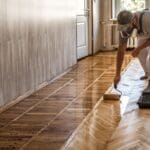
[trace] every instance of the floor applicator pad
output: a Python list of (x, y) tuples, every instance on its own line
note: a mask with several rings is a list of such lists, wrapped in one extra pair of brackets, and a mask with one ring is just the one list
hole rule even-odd
[(121, 95), (121, 93), (117, 90), (113, 87), (115, 86), (111, 86), (106, 92), (107, 93), (104, 93), (103, 99), (106, 100), (119, 100)]

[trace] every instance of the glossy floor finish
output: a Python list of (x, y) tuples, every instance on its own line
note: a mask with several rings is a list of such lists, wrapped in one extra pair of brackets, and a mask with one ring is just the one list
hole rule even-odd
[(137, 59), (136, 59), (131, 61), (131, 62), (127, 69), (122, 76), (120, 84), (119, 83), (118, 88), (122, 93), (120, 101), (112, 101), (114, 100), (104, 101), (102, 100), (98, 102), (90, 114), (86, 118), (70, 138), (67, 143), (61, 148), (67, 150), (76, 150), (80, 149), (85, 150), (150, 150), (150, 142), (149, 138), (150, 134), (149, 128), (150, 122), (150, 109), (145, 109), (139, 110), (137, 102), (147, 82), (139, 80), (144, 73)]
[[(87, 149), (96, 150), (103, 149), (118, 125), (121, 117), (120, 114), (120, 103), (117, 101), (106, 101), (108, 102), (101, 101), (101, 99), (106, 90), (111, 86), (115, 72), (115, 53), (109, 52), (107, 53), (100, 53), (95, 56), (88, 57), (78, 62), (69, 72), (42, 89), (0, 114), (0, 149), (15, 150), (15, 149), (36, 150), (56, 150), (61, 148), (68, 149)], [(130, 55), (126, 55), (123, 67), (124, 69), (131, 59)], [(109, 145), (112, 145), (113, 136)]]

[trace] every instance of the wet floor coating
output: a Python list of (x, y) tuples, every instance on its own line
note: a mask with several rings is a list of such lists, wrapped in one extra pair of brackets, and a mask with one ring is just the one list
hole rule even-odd
[[(18, 149), (41, 150), (56, 150), (65, 147), (65, 149), (83, 149), (97, 150), (106, 148), (106, 144), (111, 138), (113, 132), (117, 128), (122, 116), (121, 117), (120, 101), (108, 101), (106, 102), (102, 101), (103, 94), (112, 84), (115, 73), (115, 65), (116, 53), (109, 52), (107, 53), (100, 53), (94, 56), (88, 57), (78, 62), (69, 72), (53, 82), (49, 85), (36, 92), (27, 98), (0, 114), (0, 149)], [(125, 69), (131, 59), (130, 55), (126, 55), (123, 67)], [(139, 77), (136, 74), (134, 80)], [(133, 89), (128, 92), (134, 93)], [(131, 100), (135, 100), (133, 96)], [(134, 83), (138, 86), (137, 82)]]
[(127, 150), (131, 149), (148, 150), (150, 149), (150, 142), (149, 138), (150, 134), (149, 130), (150, 120), (150, 109), (139, 109), (137, 102), (143, 90), (147, 85), (147, 81), (141, 81), (140, 78), (144, 73), (137, 59), (133, 59), (125, 71), (122, 75), (121, 81), (118, 87), (121, 92), (122, 90), (122, 95), (120, 101), (112, 101), (114, 100), (105, 101), (104, 102), (102, 98), (96, 105), (90, 114), (86, 118), (62, 148), (62, 150), (76, 150), (80, 149), (87, 150)]

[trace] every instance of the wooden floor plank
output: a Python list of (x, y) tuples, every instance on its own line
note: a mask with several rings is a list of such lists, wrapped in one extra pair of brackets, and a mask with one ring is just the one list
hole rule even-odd
[[(52, 150), (56, 150), (61, 148), (65, 143), (71, 139), (71, 143), (67, 144), (67, 148), (75, 149), (75, 147), (81, 149), (88, 149), (87, 147), (96, 149), (99, 148), (103, 148), (105, 144), (104, 144), (112, 134), (112, 132), (116, 127), (120, 118), (119, 113), (120, 115), (119, 102), (114, 103), (110, 102), (100, 103), (100, 100), (106, 90), (108, 89), (112, 82), (115, 74), (115, 53), (111, 52), (106, 53), (100, 53), (95, 56), (88, 57), (80, 61), (79, 61), (77, 65), (73, 66), (72, 70), (47, 86), (41, 89), (27, 98), (23, 100), (19, 103), (13, 106), (4, 112), (0, 114), (0, 149), (6, 149), (10, 150), (15, 149), (38, 150)], [(73, 138), (72, 137), (81, 124), (85, 121), (82, 120), (86, 120), (85, 124), (79, 132), (79, 139)], [(125, 58), (124, 69), (132, 58), (128, 54)], [(103, 134), (104, 138), (99, 141), (99, 140)], [(103, 129), (103, 130), (98, 133), (99, 129)], [(84, 145), (81, 145), (81, 141), (83, 141)], [(92, 109), (96, 107), (95, 111)], [(94, 116), (91, 118), (88, 116)], [(90, 144), (84, 144), (88, 142)]]
[(98, 102), (92, 111), (90, 115), (89, 114), (72, 135), (66, 143), (61, 149), (64, 150), (79, 150), (77, 149), (90, 150), (129, 150), (133, 149), (140, 150), (150, 150), (150, 142), (149, 138), (150, 134), (149, 128), (150, 122), (150, 109), (145, 109), (139, 110), (137, 102), (145, 86), (145, 81), (141, 81), (140, 78), (144, 73), (138, 61), (139, 60), (134, 59), (122, 76), (121, 83), (117, 86), (122, 90), (122, 95), (120, 101), (104, 101)]

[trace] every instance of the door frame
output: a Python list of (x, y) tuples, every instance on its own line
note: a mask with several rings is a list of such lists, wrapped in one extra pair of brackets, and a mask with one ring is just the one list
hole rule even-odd
[[(88, 15), (87, 26), (88, 38), (87, 36), (88, 40), (88, 46), (87, 44), (88, 50), (88, 55), (84, 57), (86, 57), (92, 55), (93, 55), (93, 0), (84, 0), (84, 6), (85, 4), (84, 9), (84, 13), (86, 13)], [(78, 15), (79, 14), (76, 14), (76, 19)], [(79, 59), (77, 58), (77, 60), (81, 60)], [(76, 30), (77, 32), (77, 27)], [(76, 55), (78, 58), (77, 54)], [(77, 38), (77, 36), (75, 37)], [(77, 41), (77, 39), (75, 40)], [(79, 15), (80, 17), (80, 14)], [(76, 21), (77, 23), (77, 20)], [(77, 53), (77, 50), (76, 51)]]
[(88, 21), (88, 42), (89, 40), (88, 47), (89, 55), (93, 55), (93, 0), (87, 0), (88, 4), (87, 5), (89, 18)]

